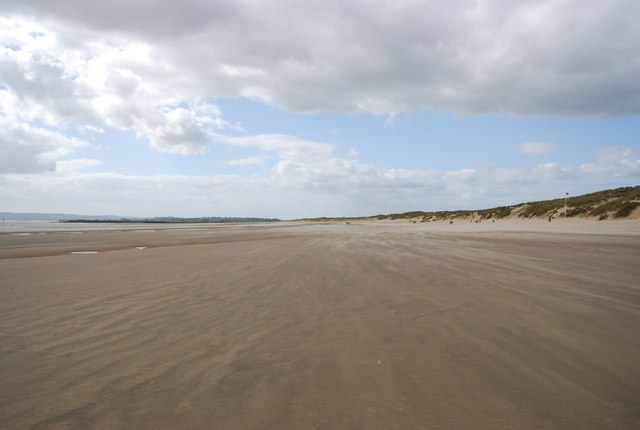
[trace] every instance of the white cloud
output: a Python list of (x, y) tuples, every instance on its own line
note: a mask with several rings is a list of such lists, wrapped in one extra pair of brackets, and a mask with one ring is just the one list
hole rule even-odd
[(136, 128), (139, 132), (149, 138), (152, 147), (162, 152), (181, 154), (194, 154), (203, 153), (209, 140), (209, 137), (203, 127), (203, 122), (198, 119), (194, 112), (181, 108), (176, 108), (163, 113), (163, 117), (152, 125), (146, 124), (139, 124)]
[(556, 151), (557, 147), (556, 143), (544, 142), (528, 142), (516, 145), (521, 153), (527, 155), (542, 155), (550, 153)]
[(246, 158), (228, 161), (227, 164), (233, 166), (259, 166), (264, 167), (265, 165), (264, 159), (261, 157), (250, 157)]
[(185, 154), (197, 154), (205, 152), (211, 130), (231, 129), (242, 130), (238, 125), (232, 125), (222, 119), (218, 106), (204, 100), (198, 88), (184, 88), (178, 77), (157, 59), (157, 49), (150, 44), (93, 34), (79, 46), (68, 46), (63, 42), (73, 35), (80, 36), (71, 29), (46, 29), (26, 20), (0, 17), (0, 115), (9, 121), (39, 121), (62, 130), (72, 123), (85, 133), (101, 133), (104, 127), (134, 130), (138, 137), (148, 141), (153, 148), (163, 152)]
[(575, 169), (568, 167), (561, 166), (559, 163), (555, 163), (547, 163), (539, 164), (534, 167), (532, 171), (534, 173), (535, 177), (544, 180), (561, 180), (574, 179), (579, 176)]
[(397, 122), (397, 116), (395, 115), (388, 115), (384, 122), (385, 127), (386, 126), (395, 126)]
[(597, 149), (594, 162), (586, 163), (580, 166), (580, 171), (584, 174), (594, 175), (604, 177), (640, 177), (640, 155), (639, 150), (619, 145), (608, 145)]
[[(506, 168), (442, 170), (384, 169), (353, 159), (335, 157), (326, 144), (285, 136), (250, 136), (232, 144), (263, 151), (264, 155), (238, 160), (238, 165), (256, 163), (264, 156), (278, 157), (272, 168), (250, 177), (231, 175), (182, 176), (178, 175), (133, 176), (108, 173), (83, 173), (81, 169), (97, 165), (95, 160), (73, 160), (58, 162), (58, 170), (39, 175), (15, 173), (0, 175), (0, 194), (5, 205), (17, 211), (59, 211), (90, 213), (112, 213), (131, 216), (149, 216), (169, 213), (179, 216), (212, 215), (281, 217), (334, 216), (367, 215), (415, 210), (475, 209), (554, 197), (560, 184), (601, 174), (604, 170), (627, 166), (626, 175), (640, 178), (640, 163), (633, 149), (625, 147), (602, 147), (592, 163), (581, 166), (564, 166), (554, 163), (541, 164), (531, 168)], [(597, 191), (573, 182), (571, 186), (575, 193)]]
[(102, 128), (89, 125), (81, 125), (80, 128), (80, 132), (83, 134), (95, 133), (96, 134), (104, 134), (105, 130)]
[(348, 157), (357, 157), (361, 155), (357, 150), (355, 147), (351, 149), (347, 154)]
[(291, 135), (275, 134), (265, 134), (250, 136), (227, 136), (219, 134), (213, 134), (216, 140), (224, 144), (241, 147), (255, 148), (265, 152), (275, 152), (281, 158), (288, 160), (302, 160), (311, 161), (325, 158), (330, 156), (336, 145), (309, 141)]
[(99, 160), (93, 159), (74, 159), (70, 160), (57, 161), (56, 172), (63, 174), (75, 173), (79, 171), (87, 168), (101, 165), (103, 163)]

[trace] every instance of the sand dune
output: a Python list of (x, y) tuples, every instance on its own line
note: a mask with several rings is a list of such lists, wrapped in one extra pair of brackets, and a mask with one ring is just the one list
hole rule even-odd
[[(144, 231), (86, 231), (81, 234), (0, 235), (0, 424), (1, 428), (262, 429), (631, 429), (640, 427), (640, 222), (617, 223), (521, 223), (486, 225), (289, 224)], [(99, 251), (94, 254), (70, 255), (74, 251)]]

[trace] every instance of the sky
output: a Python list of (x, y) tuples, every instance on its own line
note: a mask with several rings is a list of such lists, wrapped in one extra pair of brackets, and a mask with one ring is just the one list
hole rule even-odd
[(453, 0), (445, 2), (426, 0), (231, 0), (113, 0), (106, 2), (79, 0), (3, 0), (0, 4), (0, 211), (75, 213), (84, 215), (273, 217), (283, 219), (326, 216), (363, 216), (419, 210), (482, 209), (640, 184), (640, 2), (633, 0)]

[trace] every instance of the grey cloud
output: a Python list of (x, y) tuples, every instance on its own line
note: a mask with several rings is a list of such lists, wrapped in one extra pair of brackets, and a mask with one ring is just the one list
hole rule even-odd
[(56, 125), (67, 122), (80, 122), (94, 124), (98, 122), (93, 110), (87, 101), (87, 95), (80, 86), (74, 84), (65, 74), (65, 68), (58, 58), (37, 53), (19, 61), (7, 55), (0, 56), (0, 83), (10, 91), (10, 95), (16, 98), (16, 105), (22, 108), (24, 116), (36, 116), (48, 122)]
[(640, 114), (640, 46), (640, 31), (636, 17), (640, 15), (640, 3), (632, 0), (613, 0), (605, 2), (561, 1), (486, 1), (459, 0), (450, 2), (410, 1), (362, 1), (328, 2), (323, 1), (151, 2), (89, 2), (77, 1), (7, 1), (3, 7), (6, 12), (48, 20), (62, 34), (65, 26), (91, 33), (96, 39), (124, 35), (157, 47), (158, 61), (169, 67), (152, 78), (166, 82), (173, 80), (173, 89), (193, 89), (212, 97), (248, 96), (291, 110), (393, 113), (422, 108), (470, 113), (495, 112), (528, 115), (611, 116)]
[(3, 8), (8, 13), (24, 13), (45, 21), (60, 21), (71, 23), (76, 27), (93, 31), (120, 32), (156, 37), (172, 37), (191, 34), (209, 26), (233, 18), (235, 8), (234, 3), (224, 0), (191, 0), (179, 2), (162, 0), (112, 0), (101, 2), (88, 2), (81, 0), (68, 0), (52, 2), (45, 0), (16, 1), (8, 0), (3, 2)]
[(54, 171), (56, 164), (54, 160), (42, 160), (39, 155), (46, 151), (46, 147), (35, 145), (10, 144), (3, 138), (0, 142), (0, 173), (24, 173), (28, 174), (35, 173), (39, 173), (49, 171)]
[(34, 128), (28, 125), (22, 124), (13, 125), (0, 123), (0, 173), (14, 173), (29, 174), (56, 171), (56, 159), (72, 152), (73, 148), (84, 146), (84, 142), (77, 139), (70, 139), (57, 133), (44, 129)]

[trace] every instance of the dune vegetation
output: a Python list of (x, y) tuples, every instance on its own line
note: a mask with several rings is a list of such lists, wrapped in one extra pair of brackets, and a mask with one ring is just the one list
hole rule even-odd
[(459, 219), (472, 220), (523, 219), (578, 218), (603, 220), (635, 217), (640, 215), (640, 186), (633, 186), (606, 190), (573, 197), (566, 197), (566, 213), (564, 198), (550, 200), (521, 203), (516, 205), (477, 210), (431, 211), (413, 211), (393, 214), (364, 217), (342, 218), (321, 218), (303, 219), (307, 221), (335, 221), (372, 220), (391, 221), (404, 220), (416, 222), (423, 222), (442, 221)]

